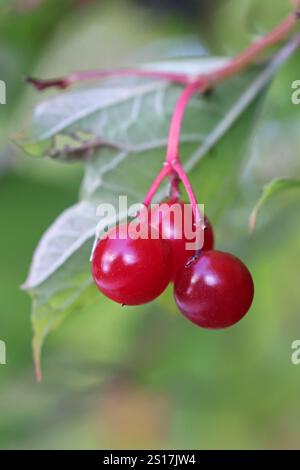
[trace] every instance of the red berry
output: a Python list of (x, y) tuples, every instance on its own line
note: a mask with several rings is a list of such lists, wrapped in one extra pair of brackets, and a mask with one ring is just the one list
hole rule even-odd
[(198, 259), (192, 262), (189, 266), (182, 269), (176, 280), (174, 291), (175, 299), (178, 306), (184, 316), (194, 323), (204, 328), (217, 329), (225, 328), (233, 325), (242, 319), (249, 309), (252, 303), (254, 294), (254, 287), (252, 277), (246, 266), (237, 258), (230, 254), (217, 251), (202, 252)]
[[(195, 249), (187, 249), (186, 244), (195, 242), (195, 236), (188, 238), (187, 234), (186, 225), (189, 230), (193, 230), (193, 219), (192, 206), (189, 204), (185, 204), (182, 202), (176, 202), (166, 201), (151, 211), (151, 223), (159, 232), (162, 238), (169, 241), (172, 255), (172, 272), (171, 279), (174, 281), (178, 272), (195, 253)], [(208, 219), (205, 216), (204, 242), (202, 250), (209, 250), (213, 249), (214, 243), (214, 236), (212, 227)]]
[(92, 273), (95, 281), (100, 291), (108, 297), (118, 303), (128, 305), (139, 305), (152, 301), (162, 293), (169, 283), (171, 274), (170, 265), (170, 250), (167, 243), (163, 240), (150, 238), (145, 239), (141, 238), (132, 239), (131, 234), (128, 229), (129, 225), (120, 225), (110, 230), (108, 233), (98, 244), (93, 255), (92, 264)]

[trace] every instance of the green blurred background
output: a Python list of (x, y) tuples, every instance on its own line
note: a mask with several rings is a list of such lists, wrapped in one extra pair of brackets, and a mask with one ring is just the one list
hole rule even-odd
[(300, 175), (299, 107), (291, 105), (291, 82), (300, 78), (298, 52), (274, 80), (250, 146), (241, 180), (246, 196), (232, 206), (215, 225), (219, 248), (231, 250), (246, 260), (254, 275), (256, 287), (255, 303), (248, 317), (231, 330), (218, 332), (202, 331), (167, 309), (165, 300), (127, 314), (118, 306), (100, 296), (97, 306), (69, 317), (60, 329), (50, 335), (43, 353), (44, 380), (40, 385), (35, 382), (31, 354), (30, 298), (18, 288), (25, 279), (33, 251), (43, 232), (61, 211), (76, 201), (82, 170), (81, 164), (71, 165), (46, 161), (37, 161), (21, 153), (11, 142), (11, 138), (29, 119), (33, 106), (41, 97), (22, 83), (25, 75), (54, 76), (73, 70), (121, 65), (136, 57), (140, 60), (166, 45), (175, 44), (178, 54), (181, 38), (193, 44), (197, 38), (216, 54), (235, 54), (257, 36), (273, 27), (290, 9), (289, 1), (278, 0), (151, 1), (115, 0), (89, 1), (69, 0), (0, 0), (0, 78), (7, 83), (7, 104), (0, 107), (0, 235), (0, 338), (7, 344), (7, 365), (0, 365), (0, 447), (13, 449), (136, 448), (260, 449), (300, 448), (300, 367), (291, 364), (292, 342), (300, 337), (299, 275), (300, 271), (300, 195), (296, 192), (278, 196), (264, 208), (256, 234), (250, 240), (247, 233), (247, 219), (262, 184), (277, 176)]

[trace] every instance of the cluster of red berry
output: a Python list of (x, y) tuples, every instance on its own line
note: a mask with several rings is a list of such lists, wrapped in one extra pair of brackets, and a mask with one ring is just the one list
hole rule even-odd
[[(243, 318), (252, 304), (254, 289), (252, 277), (245, 265), (238, 259), (230, 254), (214, 250), (214, 236), (212, 226), (206, 217), (204, 223), (204, 241), (201, 251), (197, 252), (187, 249), (187, 244), (192, 241), (186, 238), (183, 226), (186, 222), (186, 218), (177, 219), (170, 216), (173, 204), (179, 204), (183, 210), (184, 203), (168, 201), (156, 207), (152, 211), (159, 211), (159, 217), (150, 217), (157, 222), (151, 226), (151, 237), (147, 238), (131, 237), (129, 233), (129, 224), (119, 225), (111, 229), (97, 244), (92, 259), (92, 273), (99, 290), (110, 299), (124, 305), (140, 305), (152, 301), (162, 293), (170, 282), (174, 282), (174, 296), (179, 309), (186, 318), (201, 327), (213, 329), (225, 328), (233, 325)], [(139, 219), (136, 224), (144, 223)]]

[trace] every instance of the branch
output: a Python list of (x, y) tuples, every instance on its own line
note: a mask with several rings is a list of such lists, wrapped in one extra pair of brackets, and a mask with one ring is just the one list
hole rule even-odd
[(234, 59), (227, 65), (215, 72), (210, 73), (206, 77), (205, 83), (203, 83), (204, 75), (193, 77), (183, 73), (177, 73), (157, 71), (142, 69), (132, 69), (128, 68), (108, 70), (97, 70), (77, 72), (62, 77), (51, 79), (42, 79), (30, 77), (26, 77), (26, 82), (34, 86), (37, 90), (42, 91), (49, 88), (54, 87), (61, 89), (65, 89), (72, 85), (82, 81), (99, 80), (116, 77), (140, 77), (158, 79), (185, 85), (189, 84), (196, 81), (199, 85), (199, 89), (203, 92), (209, 89), (212, 85), (233, 75), (240, 72), (257, 59), (258, 56), (266, 49), (282, 41), (292, 30), (300, 17), (300, 9), (290, 15), (276, 28), (271, 32), (256, 42)]
[(77, 72), (63, 77), (51, 79), (43, 79), (28, 77), (24, 80), (28, 83), (34, 86), (38, 91), (42, 91), (54, 87), (61, 89), (66, 89), (72, 85), (83, 81), (100, 80), (108, 78), (131, 77), (152, 78), (154, 79), (165, 80), (169, 82), (173, 82), (184, 85), (188, 84), (190, 80), (186, 74), (173, 73), (169, 72), (154, 71), (143, 69), (114, 69), (112, 70), (98, 70)]
[(222, 68), (209, 74), (208, 78), (211, 85), (212, 85), (239, 73), (245, 69), (250, 65), (267, 49), (283, 41), (291, 32), (300, 19), (300, 10), (297, 10), (291, 14), (272, 31), (254, 43), (242, 53), (238, 55)]

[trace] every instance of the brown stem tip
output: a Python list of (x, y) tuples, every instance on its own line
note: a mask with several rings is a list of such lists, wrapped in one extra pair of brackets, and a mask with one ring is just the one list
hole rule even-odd
[(39, 91), (43, 91), (48, 88), (53, 87), (60, 88), (58, 89), (63, 89), (68, 88), (69, 84), (68, 80), (57, 78), (59, 79), (47, 80), (39, 79), (31, 77), (26, 77), (25, 82), (31, 84), (36, 89)]

